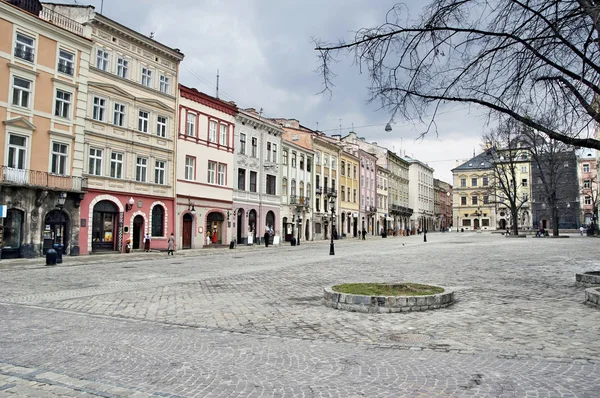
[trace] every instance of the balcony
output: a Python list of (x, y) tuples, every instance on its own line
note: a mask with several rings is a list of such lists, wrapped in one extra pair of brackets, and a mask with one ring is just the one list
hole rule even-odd
[(24, 186), (34, 188), (41, 188), (58, 191), (83, 192), (87, 192), (87, 178), (79, 177), (56, 175), (41, 171), (13, 168), (5, 166), (1, 166), (0, 180), (0, 184), (20, 186)]
[(28, 12), (37, 16), (39, 15), (40, 11), (42, 8), (40, 1), (36, 0), (8, 0), (7, 2)]
[(58, 71), (69, 75), (72, 76), (73, 76), (74, 72), (74, 70), (71, 66), (60, 63), (58, 65)]
[(29, 62), (33, 62), (34, 60), (34, 56), (33, 52), (24, 50), (24, 49), (16, 47), (14, 50), (14, 53), (15, 57), (25, 60)]
[(366, 206), (365, 209), (367, 213), (375, 213), (377, 212), (377, 208), (373, 206)]
[(337, 197), (337, 192), (335, 188), (325, 188), (324, 190), (327, 196), (330, 196)]
[(301, 207), (310, 207), (310, 198), (305, 196), (301, 196), (291, 195), (290, 198), (290, 203), (291, 205), (295, 205)]
[(315, 193), (318, 195), (322, 195), (323, 191), (322, 187), (316, 187), (315, 189)]

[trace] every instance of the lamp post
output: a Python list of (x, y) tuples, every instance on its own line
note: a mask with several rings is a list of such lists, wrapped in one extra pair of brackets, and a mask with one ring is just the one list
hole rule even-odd
[(298, 206), (296, 210), (297, 212), (297, 241), (296, 243), (298, 247), (300, 244), (300, 237), (301, 219), (301, 211), (299, 207)]
[(329, 200), (331, 212), (331, 235), (330, 250), (329, 254), (331, 255), (335, 255), (334, 246), (334, 235), (333, 237), (334, 229), (334, 222), (335, 202), (335, 196), (331, 195)]
[(132, 198), (131, 196), (129, 200), (127, 204), (126, 202), (126, 212), (130, 211), (133, 208), (134, 202), (133, 196)]
[(58, 200), (57, 207), (58, 207), (62, 210), (65, 204), (67, 196), (67, 193), (65, 192), (60, 192), (57, 199)]

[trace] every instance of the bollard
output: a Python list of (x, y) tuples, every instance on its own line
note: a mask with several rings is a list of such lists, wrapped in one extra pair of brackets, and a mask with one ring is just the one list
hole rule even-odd
[(291, 246), (296, 246), (296, 238), (294, 237), (292, 237), (290, 243), (291, 241)]
[(229, 249), (234, 249), (235, 245), (235, 240), (233, 240), (230, 242)]
[(56, 265), (57, 261), (57, 254), (56, 250), (52, 249), (48, 249), (46, 253), (46, 266), (51, 266)]

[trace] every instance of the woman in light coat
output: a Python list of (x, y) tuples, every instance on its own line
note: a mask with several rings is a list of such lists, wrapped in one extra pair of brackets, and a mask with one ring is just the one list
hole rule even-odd
[(175, 240), (174, 233), (171, 233), (171, 234), (168, 240), (168, 255), (174, 255)]

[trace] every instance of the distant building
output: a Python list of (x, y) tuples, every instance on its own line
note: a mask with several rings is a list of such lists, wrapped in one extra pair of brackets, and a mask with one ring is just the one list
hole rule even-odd
[(597, 221), (598, 191), (599, 186), (598, 182), (598, 169), (596, 166), (597, 151), (593, 149), (585, 148), (576, 151), (578, 165), (577, 170), (578, 174), (579, 194), (579, 201), (581, 209), (580, 220), (580, 224), (589, 225), (594, 221)]

